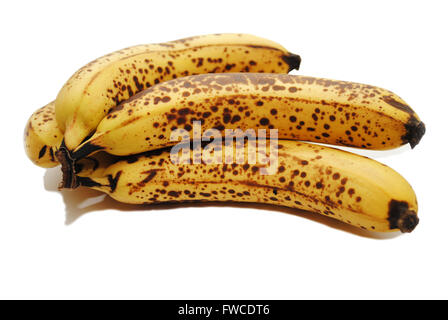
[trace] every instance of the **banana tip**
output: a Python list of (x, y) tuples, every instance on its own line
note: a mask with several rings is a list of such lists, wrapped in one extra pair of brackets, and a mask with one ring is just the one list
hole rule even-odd
[(299, 70), (301, 62), (301, 58), (299, 55), (288, 52), (288, 54), (284, 55), (282, 58), (287, 64), (289, 66), (288, 73), (293, 70)]
[(403, 201), (392, 200), (389, 204), (389, 215), (388, 219), (390, 224), (390, 229), (398, 229), (404, 233), (409, 233), (413, 231), (419, 223), (419, 219), (415, 211), (409, 209), (409, 205), (407, 202)]
[(405, 137), (406, 141), (410, 144), (411, 148), (414, 148), (420, 141), (424, 135), (426, 131), (426, 128), (424, 123), (415, 119), (416, 118), (413, 118), (405, 125), (406, 129), (406, 133)]
[(410, 210), (406, 210), (408, 211), (403, 212), (397, 222), (398, 227), (402, 233), (409, 233), (413, 231), (419, 223), (419, 219), (414, 211)]

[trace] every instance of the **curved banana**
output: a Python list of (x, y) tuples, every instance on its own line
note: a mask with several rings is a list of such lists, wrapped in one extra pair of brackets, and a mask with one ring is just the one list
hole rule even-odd
[(280, 45), (269, 40), (245, 34), (214, 34), (194, 37), (158, 44), (139, 45), (114, 52), (91, 62), (76, 72), (65, 84), (58, 94), (56, 101), (56, 110), (57, 120), (61, 129), (65, 131), (64, 142), (66, 147), (71, 150), (78, 146), (80, 142), (96, 129), (97, 125), (110, 109), (144, 89), (161, 82), (175, 78), (195, 74), (219, 72), (263, 72), (286, 73), (294, 69), (298, 69), (300, 64), (300, 57), (290, 53)]
[(424, 134), (424, 125), (413, 110), (400, 98), (392, 92), (376, 87), (362, 84), (301, 76), (270, 74), (236, 74), (210, 74), (185, 77), (154, 86), (114, 108), (99, 124), (95, 134), (74, 150), (70, 157), (78, 159), (100, 150), (117, 155), (130, 155), (172, 145), (178, 142), (170, 139), (173, 129), (185, 129), (193, 139), (193, 121), (200, 121), (203, 130), (214, 128), (219, 130), (230, 129), (278, 129), (279, 139), (296, 139), (331, 144), (373, 149), (390, 149), (409, 143), (414, 147)]
[(48, 168), (54, 167), (60, 164), (56, 158), (55, 154), (61, 144), (63, 138), (63, 134), (59, 128), (55, 116), (55, 106), (54, 101), (37, 110), (29, 119), (26, 125), (24, 135), (24, 142), (26, 154), (33, 163), (41, 167)]
[[(277, 166), (267, 174), (261, 174), (262, 169), (273, 163), (259, 157), (257, 162), (250, 164), (249, 157), (249, 143), (243, 144), (233, 143), (205, 152), (207, 147), (202, 149), (202, 161), (198, 164), (191, 164), (194, 160), (193, 152), (189, 151), (186, 159), (190, 160), (190, 164), (175, 164), (168, 148), (164, 150), (158, 150), (137, 156), (132, 156), (99, 163), (92, 171), (92, 166), (83, 168), (78, 173), (78, 184), (102, 191), (121, 202), (139, 204), (192, 201), (223, 201), (267, 203), (317, 212), (364, 229), (381, 232), (400, 230), (404, 232), (411, 232), (418, 223), (416, 197), (412, 188), (402, 176), (392, 169), (374, 160), (347, 152), (327, 147), (293, 141), (278, 141), (278, 147), (271, 150), (269, 145), (258, 144), (256, 151), (269, 150), (263, 156), (270, 158), (274, 152)], [(239, 155), (233, 163), (210, 162), (218, 155), (223, 159), (243, 149), (243, 158)]]

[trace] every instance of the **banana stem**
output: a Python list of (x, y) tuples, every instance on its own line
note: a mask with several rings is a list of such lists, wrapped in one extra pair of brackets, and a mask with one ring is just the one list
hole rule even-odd
[(70, 189), (74, 189), (78, 187), (79, 183), (76, 175), (75, 174), (75, 160), (71, 156), (70, 152), (68, 150), (65, 146), (64, 139), (60, 148), (56, 153), (56, 157), (61, 164), (62, 174), (63, 172), (63, 177), (62, 181), (59, 186), (60, 190), (65, 188)]

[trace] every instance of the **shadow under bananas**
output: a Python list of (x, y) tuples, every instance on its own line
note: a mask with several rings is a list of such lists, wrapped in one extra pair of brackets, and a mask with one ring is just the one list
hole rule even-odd
[(268, 204), (250, 203), (233, 203), (211, 202), (193, 202), (174, 204), (138, 205), (121, 203), (113, 199), (102, 192), (83, 187), (78, 188), (75, 190), (58, 190), (58, 186), (62, 178), (61, 171), (59, 167), (48, 169), (44, 176), (44, 186), (47, 191), (55, 192), (59, 192), (62, 196), (66, 209), (66, 219), (65, 224), (70, 225), (82, 216), (88, 213), (93, 212), (111, 209), (127, 212), (134, 211), (168, 210), (181, 207), (194, 207), (198, 208), (207, 207), (250, 208), (279, 212), (286, 214), (290, 214), (301, 218), (305, 218), (319, 223), (331, 228), (340, 230), (361, 237), (380, 240), (394, 239), (401, 234), (400, 232), (382, 233), (373, 232), (357, 228), (332, 218), (315, 213), (291, 208), (272, 205)]

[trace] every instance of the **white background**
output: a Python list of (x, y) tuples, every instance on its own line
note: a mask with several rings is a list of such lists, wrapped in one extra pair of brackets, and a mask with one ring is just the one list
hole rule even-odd
[[(446, 145), (448, 125), (448, 67), (446, 1), (265, 1), (227, 1), (77, 1), (70, 4), (64, 1), (2, 1), (0, 11), (1, 48), (0, 55), (1, 121), (0, 298), (236, 298), (272, 299), (325, 298), (448, 298), (448, 234)], [(218, 32), (236, 32), (251, 33), (277, 41), (303, 58), (300, 74), (367, 83), (390, 89), (405, 99), (416, 111), (427, 125), (427, 134), (413, 151), (408, 146), (389, 152), (363, 152), (391, 166), (407, 178), (417, 193), (420, 209), (421, 223), (412, 234), (379, 237), (312, 214), (256, 207), (212, 206), (159, 207), (155, 209), (119, 204), (93, 191), (58, 192), (59, 169), (46, 170), (33, 166), (24, 153), (22, 137), (26, 120), (34, 110), (52, 100), (68, 77), (87, 62), (112, 51), (136, 44), (168, 41), (194, 35)]]

